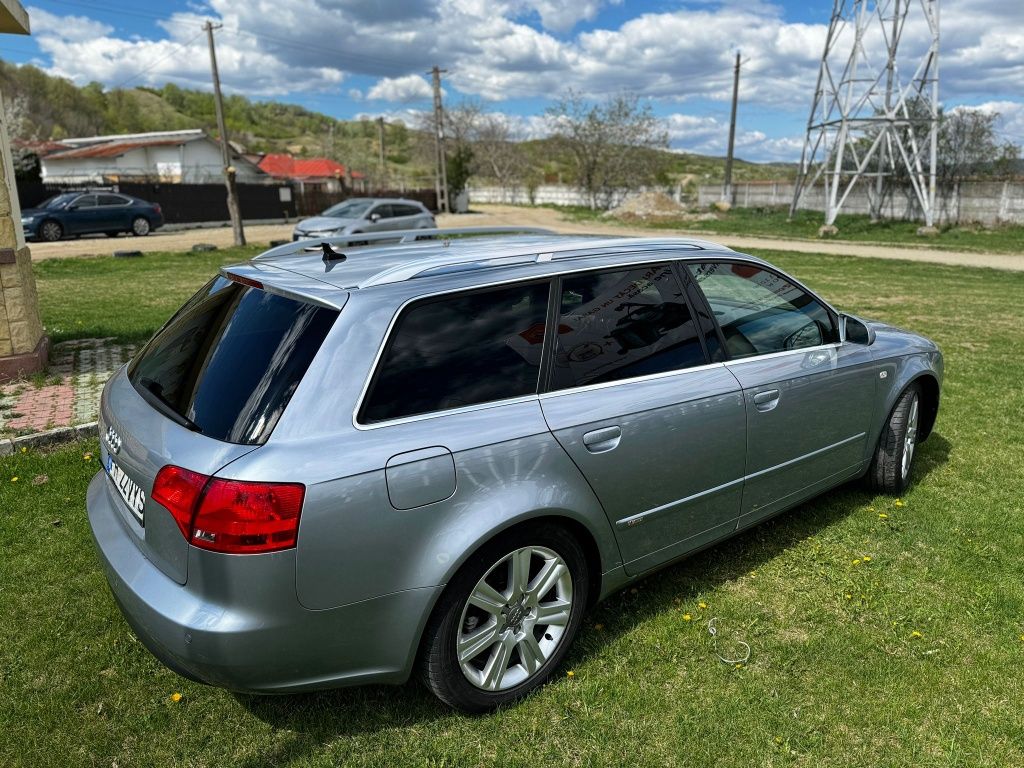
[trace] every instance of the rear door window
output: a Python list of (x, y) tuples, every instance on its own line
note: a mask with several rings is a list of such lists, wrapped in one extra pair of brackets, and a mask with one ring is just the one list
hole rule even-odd
[(688, 267), (706, 298), (723, 334), (727, 350), (732, 359), (804, 348), (838, 341), (838, 335), (831, 316), (823, 304), (806, 291), (774, 272), (749, 264), (730, 262), (692, 264)]
[(398, 318), (367, 394), (359, 419), (366, 424), (494, 401), (536, 393), (541, 360), (549, 286), (548, 281), (439, 297), (412, 304)]
[(681, 287), (669, 263), (641, 267), (567, 276), (562, 281), (558, 330), (551, 384), (553, 390), (607, 382), (682, 369), (706, 363), (698, 331)]
[(232, 443), (251, 445), (265, 443), (333, 324), (339, 312), (216, 277), (194, 296), (147, 344), (127, 369), (131, 383), (146, 400), (173, 420), (212, 438)]

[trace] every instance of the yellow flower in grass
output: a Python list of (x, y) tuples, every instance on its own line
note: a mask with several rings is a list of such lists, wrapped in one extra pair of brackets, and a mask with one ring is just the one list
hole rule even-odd
[(879, 519), (883, 520), (888, 519), (888, 515), (885, 513), (879, 513), (878, 515)]
[(19, 478), (16, 476), (15, 476), (11, 478), (11, 482), (17, 482)]
[(872, 558), (869, 556), (864, 556), (862, 559), (864, 563), (871, 562)]
[(180, 692), (175, 692), (170, 695), (170, 700), (175, 703), (180, 702), (183, 697)]
[(90, 453), (86, 453), (83, 455), (83, 459), (87, 461), (91, 460), (94, 456)]
[(569, 670), (566, 674), (567, 678), (573, 678), (575, 674), (573, 670)]
[(691, 614), (687, 613), (682, 616), (683, 620), (688, 622), (692, 620), (692, 618)]
[(898, 507), (902, 507), (905, 506), (901, 499), (896, 499), (894, 502), (894, 506)]
[(913, 639), (918, 639), (923, 637), (922, 633), (916, 630), (913, 630), (910, 636)]
[(698, 607), (703, 610), (708, 608), (708, 604), (702, 601), (698, 603)]
[(847, 592), (844, 596), (846, 600), (851, 600), (852, 598), (852, 594), (848, 593)]

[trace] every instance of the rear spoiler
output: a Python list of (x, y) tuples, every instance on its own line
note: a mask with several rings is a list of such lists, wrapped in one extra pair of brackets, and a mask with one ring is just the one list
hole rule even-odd
[(340, 311), (347, 301), (349, 294), (337, 286), (267, 264), (257, 265), (250, 262), (221, 267), (220, 274), (230, 281), (262, 290), (266, 292)]
[(407, 244), (419, 241), (442, 238), (519, 234), (553, 235), (558, 234), (546, 228), (510, 225), (504, 226), (474, 227), (406, 230), (323, 237), (303, 239), (275, 247), (254, 257), (251, 261), (258, 261), (275, 257), (293, 255), (304, 253), (325, 253), (324, 246), (335, 247), (357, 246), (370, 247), (382, 245)]

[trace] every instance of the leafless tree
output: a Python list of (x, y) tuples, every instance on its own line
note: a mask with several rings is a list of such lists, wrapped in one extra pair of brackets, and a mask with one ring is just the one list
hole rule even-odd
[(493, 179), (503, 190), (507, 190), (523, 180), (528, 166), (528, 159), (519, 144), (514, 139), (509, 121), (504, 116), (493, 114), (482, 114), (477, 123), (474, 144), (474, 170), (477, 175)]
[(653, 182), (664, 168), (664, 158), (658, 150), (668, 147), (667, 133), (647, 103), (643, 105), (635, 94), (625, 93), (617, 94), (598, 104), (588, 102), (579, 92), (570, 92), (547, 111), (553, 135), (570, 156), (577, 186), (587, 194), (592, 208), (608, 206), (616, 189), (631, 188)]

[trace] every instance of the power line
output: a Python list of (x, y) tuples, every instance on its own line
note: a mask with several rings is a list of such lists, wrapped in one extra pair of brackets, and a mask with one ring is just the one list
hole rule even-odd
[(111, 86), (111, 89), (116, 89), (121, 87), (144, 74), (148, 73), (159, 64), (169, 58), (179, 50), (186, 52), (186, 48), (204, 33), (201, 31), (183, 43), (174, 43), (174, 48), (154, 61), (149, 65), (129, 77), (122, 80)]

